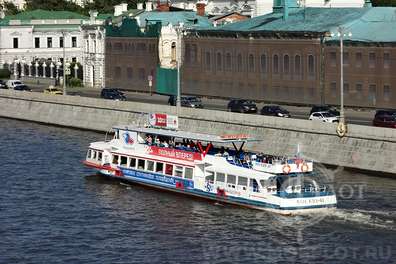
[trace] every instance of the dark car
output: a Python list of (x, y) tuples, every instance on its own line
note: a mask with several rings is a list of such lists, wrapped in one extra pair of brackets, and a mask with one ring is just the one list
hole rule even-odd
[(23, 91), (32, 91), (28, 86), (24, 84), (22, 84), (14, 86), (14, 90)]
[(234, 99), (229, 102), (227, 106), (227, 110), (231, 112), (250, 113), (257, 113), (257, 107), (255, 103), (253, 101), (241, 99)]
[[(181, 96), (180, 101), (181, 99), (181, 106), (186, 107), (199, 108), (203, 108), (203, 106), (202, 102), (200, 98), (195, 96)], [(177, 96), (171, 95), (168, 100), (168, 104), (174, 106), (176, 106)]]
[(340, 113), (336, 108), (328, 106), (329, 105), (314, 105), (311, 110), (310, 113), (310, 115), (315, 112), (328, 112), (335, 116), (339, 117), (340, 115)]
[(125, 95), (119, 90), (114, 88), (103, 88), (101, 92), (101, 98), (108, 99), (116, 100), (125, 101), (126, 99)]
[(0, 89), (8, 89), (7, 85), (5, 84), (7, 83), (2, 80), (0, 80)]
[(383, 127), (396, 128), (396, 110), (377, 110), (373, 121), (373, 125), (376, 126)]
[(285, 109), (277, 105), (267, 105), (262, 108), (260, 112), (262, 116), (263, 115), (272, 116), (283, 117), (287, 117), (287, 118), (291, 117), (290, 113)]

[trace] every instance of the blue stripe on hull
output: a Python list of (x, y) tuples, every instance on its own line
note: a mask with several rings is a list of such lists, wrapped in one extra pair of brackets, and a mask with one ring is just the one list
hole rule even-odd
[[(317, 206), (309, 206), (281, 208), (277, 205), (238, 197), (228, 196), (226, 198), (220, 197), (216, 194), (207, 192), (194, 188), (194, 181), (168, 176), (162, 174), (146, 172), (128, 169), (120, 168), (124, 174), (123, 177), (102, 173), (100, 174), (114, 178), (122, 179), (152, 187), (190, 195), (212, 200), (222, 202), (253, 208), (260, 209), (260, 208), (265, 209), (288, 210), (312, 209), (319, 208), (334, 207), (334, 205), (325, 206), (321, 205)], [(183, 182), (183, 188), (176, 187), (176, 182)]]

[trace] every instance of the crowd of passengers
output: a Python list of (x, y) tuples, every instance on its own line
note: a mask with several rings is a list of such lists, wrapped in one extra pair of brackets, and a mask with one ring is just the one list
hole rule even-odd
[[(212, 146), (209, 150), (207, 154), (212, 155), (226, 157), (230, 161), (238, 162), (242, 164), (249, 164), (253, 161), (270, 164), (281, 163), (281, 164), (292, 163), (288, 158), (280, 156), (269, 155), (262, 153), (255, 153), (233, 150), (223, 147), (217, 148)], [(196, 143), (192, 140), (186, 139), (182, 139), (182, 141), (177, 141), (173, 138), (164, 136), (156, 136), (148, 134), (145, 139), (146, 144), (150, 146), (154, 146), (177, 149), (186, 151), (195, 152), (200, 152), (200, 150)], [(206, 149), (207, 145), (203, 145), (201, 149)]]

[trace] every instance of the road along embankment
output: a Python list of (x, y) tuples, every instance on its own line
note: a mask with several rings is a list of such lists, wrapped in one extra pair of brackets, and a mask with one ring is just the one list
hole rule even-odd
[[(303, 155), (313, 159), (317, 162), (378, 172), (396, 173), (396, 129), (392, 129), (355, 125), (348, 125), (348, 133), (344, 138), (339, 138), (336, 133), (336, 125), (304, 120), (278, 118), (201, 109), (182, 108), (179, 115), (180, 130), (218, 134), (236, 134), (243, 133), (262, 140), (256, 143), (247, 145), (248, 149), (276, 155), (295, 155), (298, 145)], [(107, 132), (113, 125), (128, 124), (145, 124), (147, 119), (147, 113), (161, 113), (176, 114), (176, 108), (168, 106), (134, 102), (124, 102), (74, 96), (58, 96), (8, 90), (0, 90), (0, 116), (55, 125)]]

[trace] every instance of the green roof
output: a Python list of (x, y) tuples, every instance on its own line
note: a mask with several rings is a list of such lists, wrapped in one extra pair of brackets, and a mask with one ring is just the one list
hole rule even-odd
[[(390, 7), (369, 7), (367, 8), (290, 8), (288, 18), (284, 21), (282, 12), (277, 12), (234, 23), (228, 24), (214, 29), (210, 28), (201, 30), (202, 31), (225, 34), (238, 32), (243, 33), (284, 33), (303, 34), (311, 32), (314, 33), (336, 33), (339, 26), (344, 27), (347, 32), (351, 32), (352, 36), (344, 38), (346, 40), (364, 42), (396, 42), (396, 8)], [(336, 34), (335, 37), (327, 37), (328, 41), (337, 40)]]
[(158, 21), (163, 25), (167, 25), (169, 24), (176, 25), (180, 23), (180, 22), (184, 23), (184, 27), (201, 28), (209, 28), (213, 25), (208, 18), (201, 16), (197, 15), (195, 11), (171, 11), (167, 12), (153, 11), (148, 12), (144, 12), (136, 17), (140, 20), (140, 24), (143, 28), (148, 21), (150, 23)]
[(64, 19), (89, 19), (88, 17), (80, 14), (68, 11), (54, 11), (38, 9), (37, 10), (29, 11), (22, 12), (15, 15), (7, 16), (4, 19), (0, 20), (0, 25), (8, 25), (10, 20), (19, 20), (23, 22), (29, 22), (32, 20), (43, 20)]
[(155, 24), (151, 24), (147, 25), (146, 30), (142, 31), (140, 26), (138, 24), (137, 20), (133, 18), (125, 18), (124, 20), (123, 18), (121, 25), (107, 25), (105, 26), (106, 34), (107, 37), (149, 37), (147, 38), (154, 37), (159, 37), (160, 32), (161, 28), (161, 23), (159, 22)]

